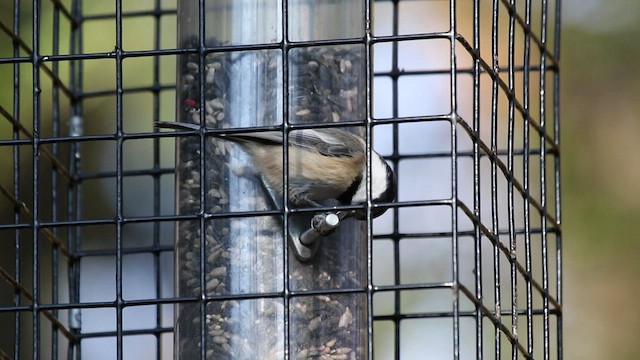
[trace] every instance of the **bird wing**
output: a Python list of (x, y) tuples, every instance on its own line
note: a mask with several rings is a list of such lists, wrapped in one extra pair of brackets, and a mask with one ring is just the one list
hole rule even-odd
[[(357, 135), (352, 134), (346, 131), (339, 129), (325, 128), (327, 129), (304, 129), (291, 131), (289, 138), (290, 145), (317, 151), (321, 154), (328, 156), (352, 156), (363, 153), (363, 147), (362, 142)], [(223, 136), (230, 139), (245, 140), (281, 144), (283, 143), (283, 136), (282, 132), (276, 131), (255, 132), (257, 133), (235, 134)]]
[[(289, 144), (295, 146), (316, 151), (323, 155), (340, 157), (343, 156), (355, 156), (364, 153), (364, 143), (360, 137), (344, 130), (336, 128), (324, 128), (322, 129), (306, 129), (294, 130), (290, 132), (289, 140)], [(231, 134), (218, 134), (214, 136), (238, 142), (251, 141), (266, 143), (271, 143), (281, 145), (283, 142), (283, 134), (279, 131), (264, 131), (260, 132)], [(177, 130), (199, 130), (200, 126), (197, 124), (170, 122), (156, 122), (155, 126), (161, 128), (171, 128)]]
[(321, 154), (328, 156), (353, 156), (363, 152), (363, 145), (356, 136), (346, 131), (339, 129), (304, 129), (304, 130), (291, 131), (289, 139), (290, 143), (296, 146), (305, 148), (314, 149)]

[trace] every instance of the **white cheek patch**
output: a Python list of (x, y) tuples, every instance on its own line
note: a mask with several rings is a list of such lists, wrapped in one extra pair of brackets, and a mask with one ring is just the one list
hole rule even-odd
[[(374, 200), (378, 199), (386, 190), (388, 185), (387, 182), (387, 166), (383, 159), (374, 153), (372, 160), (372, 170), (371, 199)], [(355, 193), (353, 198), (354, 203), (365, 202), (367, 198), (365, 190), (366, 188), (366, 172), (362, 172), (362, 182)]]
[(353, 203), (357, 203), (366, 202), (366, 195), (365, 190), (366, 186), (364, 176), (363, 179), (360, 185), (354, 195), (352, 201)]
[(372, 164), (372, 199), (376, 199), (380, 197), (386, 190), (387, 186), (390, 186), (387, 183), (387, 166), (386, 162), (376, 154), (371, 154), (373, 155)]

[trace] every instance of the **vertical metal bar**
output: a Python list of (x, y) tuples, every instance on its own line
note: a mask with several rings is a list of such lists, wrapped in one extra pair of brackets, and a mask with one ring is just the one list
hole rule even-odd
[(450, 136), (451, 146), (451, 212), (452, 250), (453, 312), (453, 359), (460, 359), (460, 309), (459, 288), (460, 284), (459, 277), (459, 269), (458, 258), (459, 254), (458, 233), (458, 208), (457, 204), (458, 200), (457, 181), (458, 176), (457, 149), (457, 122), (458, 118), (457, 97), (457, 68), (456, 49), (457, 35), (456, 0), (450, 0), (450, 35), (449, 39), (450, 43), (450, 102), (451, 110), (450, 117), (451, 132)]
[(531, 45), (531, 0), (526, 0), (525, 7), (524, 51), (523, 58), (523, 105), (525, 112), (523, 115), (523, 186), (525, 194), (524, 215), (524, 225), (525, 237), (524, 241), (525, 251), (525, 268), (527, 275), (526, 281), (527, 325), (527, 350), (529, 355), (533, 356), (534, 346), (533, 311), (532, 261), (531, 244), (531, 233), (530, 223), (531, 219), (530, 210), (530, 183), (529, 179), (530, 135), (530, 81), (531, 65), (530, 61)]
[(115, 302), (116, 310), (116, 355), (118, 360), (123, 360), (123, 305), (124, 301), (122, 292), (123, 288), (123, 253), (122, 249), (123, 245), (123, 228), (124, 224), (123, 205), (123, 89), (122, 66), (123, 59), (122, 36), (122, 0), (116, 0), (115, 6), (116, 24), (116, 45), (115, 49), (116, 63), (116, 163), (116, 215), (115, 219), (116, 227), (116, 298)]
[[(553, 75), (554, 103), (554, 142), (557, 147), (560, 143), (560, 88), (560, 70), (556, 68)], [(562, 222), (561, 211), (561, 191), (560, 154), (556, 153), (554, 165), (555, 177), (555, 208), (557, 225), (559, 229)], [(557, 291), (556, 298), (559, 304), (563, 305), (562, 286), (562, 233), (559, 231), (556, 235), (556, 251)], [(560, 60), (561, 20), (561, 0), (556, 0), (554, 37), (554, 54), (556, 59)], [(558, 359), (563, 359), (563, 353), (562, 309), (555, 309), (559, 311), (556, 316), (557, 320), (557, 355)]]
[[(69, 64), (70, 80), (70, 87), (74, 94), (72, 102), (72, 116), (82, 116), (82, 103), (75, 96), (82, 92), (82, 62), (74, 60)], [(82, 21), (81, 17), (82, 11), (81, 0), (73, 0), (72, 5), (72, 14), (76, 22), (72, 24), (69, 47), (71, 53), (82, 53)], [(69, 302), (74, 303), (80, 303), (80, 260), (71, 260), (68, 268), (69, 290)], [(67, 207), (69, 220), (78, 220), (81, 207), (81, 185), (78, 181), (67, 188), (68, 202)], [(80, 143), (70, 143), (69, 159), (70, 173), (74, 175), (79, 174), (81, 169), (80, 156)], [(70, 228), (67, 234), (68, 250), (73, 253), (80, 249), (81, 227)], [(70, 344), (67, 357), (68, 360), (81, 359), (81, 344), (78, 340)], [(79, 309), (70, 309), (69, 318), (70, 324), (72, 319), (80, 323), (81, 319), (81, 313)], [(71, 130), (71, 135), (78, 135), (77, 123)], [(81, 332), (81, 328), (71, 328), (73, 333)]]
[[(509, 91), (508, 116), (507, 167), (508, 171), (507, 184), (507, 205), (509, 246), (510, 258), (511, 296), (511, 317), (512, 333), (517, 339), (518, 329), (518, 298), (517, 279), (518, 275), (517, 266), (517, 245), (515, 233), (515, 218), (514, 179), (514, 162), (515, 92), (515, 7), (514, 0), (510, 0), (508, 38), (508, 85)], [(518, 356), (518, 352), (517, 343), (512, 343), (512, 359), (516, 360)]]
[[(71, 116), (78, 116), (82, 115), (82, 102), (76, 98), (77, 94), (82, 92), (82, 63), (73, 59), (69, 64), (69, 78), (70, 88), (74, 94), (71, 105)], [(76, 21), (71, 24), (69, 48), (70, 53), (82, 53), (82, 21), (81, 17), (82, 11), (81, 1), (73, 1), (71, 7), (71, 14)], [(69, 303), (80, 303), (80, 259), (70, 260), (68, 269), (69, 293)], [(78, 181), (67, 188), (67, 215), (70, 220), (77, 220), (81, 208), (80, 203), (81, 185)], [(69, 149), (69, 170), (71, 174), (76, 175), (80, 173), (80, 143), (71, 143)], [(67, 244), (69, 251), (74, 255), (80, 246), (81, 227), (70, 228), (67, 234)], [(81, 359), (81, 342), (77, 340), (69, 343), (69, 349), (67, 353), (67, 360)], [(73, 319), (80, 323), (81, 313), (79, 309), (69, 309), (69, 323)], [(75, 123), (70, 130), (71, 135), (79, 135)], [(71, 331), (75, 334), (82, 330), (78, 328), (72, 328)]]
[[(480, 161), (480, 151), (478, 141), (473, 141), (473, 173), (474, 187), (473, 191), (474, 197), (474, 216), (478, 219), (478, 223), (474, 224), (474, 245), (475, 275), (475, 293), (476, 299), (483, 301), (482, 274), (482, 236), (480, 224), (482, 224), (481, 209), (481, 199), (480, 174), (481, 170)], [(480, 129), (480, 79), (481, 75), (480, 60), (480, 17), (479, 0), (474, 0), (473, 5), (473, 45), (474, 49), (477, 53), (474, 59), (473, 74), (473, 130), (479, 139)], [(479, 306), (476, 306), (475, 312), (476, 330), (476, 359), (483, 359), (483, 315)]]
[[(199, 327), (200, 349), (200, 358), (205, 360), (207, 347), (206, 330), (206, 323), (205, 319), (206, 315), (206, 243), (205, 239), (206, 229), (206, 223), (204, 215), (207, 208), (206, 194), (204, 184), (206, 184), (207, 162), (205, 157), (206, 147), (206, 137), (204, 131), (206, 124), (205, 115), (205, 111), (199, 111), (201, 131), (199, 133), (199, 145), (200, 153), (199, 160), (199, 183), (201, 184), (199, 196), (199, 211), (198, 216), (200, 236), (199, 243), (199, 283), (200, 291), (198, 295), (199, 299), (199, 312), (200, 316)], [(198, 65), (202, 69), (205, 62), (206, 30), (205, 13), (205, 0), (198, 0)], [(199, 71), (199, 95), (198, 104), (205, 104), (205, 95), (204, 82), (205, 71)]]
[(290, 123), (289, 104), (289, 88), (290, 84), (289, 73), (289, 47), (290, 43), (289, 34), (289, 0), (282, 0), (282, 73), (283, 79), (282, 83), (283, 89), (282, 106), (283, 118), (282, 124), (283, 126), (283, 190), (284, 194), (283, 209), (283, 225), (282, 229), (283, 249), (283, 277), (284, 281), (283, 288), (284, 348), (285, 360), (291, 359), (291, 347), (290, 349), (291, 338), (290, 305), (291, 285), (289, 279), (289, 247), (288, 242), (290, 222), (289, 215), (289, 165), (289, 127)]
[[(493, 158), (491, 164), (491, 183), (492, 233), (496, 238), (498, 243), (500, 241), (499, 234), (498, 211), (498, 177), (497, 162), (498, 110), (498, 80), (496, 77), (492, 82), (491, 136), (491, 154)], [(500, 268), (500, 252), (498, 244), (494, 244), (493, 253), (494, 269), (494, 296), (495, 305), (494, 310), (496, 318), (501, 319), (501, 291)], [(498, 25), (499, 7), (498, 0), (493, 0), (492, 17), (492, 71), (497, 75), (499, 70), (498, 53)], [(499, 326), (495, 325), (495, 359), (501, 358), (501, 336)]]
[[(394, 283), (397, 286), (401, 284), (400, 258), (399, 215), (399, 208), (393, 208), (393, 229), (392, 233), (393, 249)], [(392, 100), (392, 117), (397, 119), (399, 115), (398, 102), (398, 82), (399, 78), (398, 53), (398, 41), (392, 41), (392, 66), (391, 70)], [(394, 291), (394, 359), (401, 359), (401, 348), (400, 344), (401, 340), (400, 318), (401, 312), (401, 291)], [(399, 124), (395, 122), (392, 126), (393, 165), (396, 172), (399, 170)], [(392, 35), (397, 36), (399, 32), (399, 0), (392, 0)]]
[[(55, 82), (52, 86), (52, 135), (57, 138), (60, 134), (60, 105), (59, 86)], [(51, 301), (54, 305), (58, 303), (59, 253), (58, 248), (54, 246), (52, 249), (51, 279), (52, 283), (52, 294)], [(52, 221), (55, 222), (59, 221), (58, 209), (59, 207), (58, 185), (59, 178), (58, 173), (54, 167), (51, 171), (51, 203)], [(52, 52), (55, 56), (59, 53), (60, 21), (60, 11), (57, 5), (54, 5), (53, 11)], [(53, 360), (58, 360), (58, 329), (56, 325), (51, 324), (52, 339), (51, 346), (51, 356)], [(52, 63), (52, 71), (57, 79), (59, 75), (59, 64), (57, 61)], [(52, 153), (55, 158), (59, 158), (59, 147), (57, 143), (52, 143)], [(59, 228), (56, 227), (51, 230), (57, 237), (59, 234)], [(60, 312), (54, 309), (50, 312), (57, 318)]]
[[(19, 62), (13, 63), (13, 106), (12, 113), (14, 118), (20, 121), (20, 88), (21, 80)], [(13, 145), (13, 195), (16, 199), (20, 199), (20, 183), (21, 179), (20, 174), (20, 145)], [(22, 238), (20, 230), (16, 229), (14, 232), (14, 268), (16, 281), (21, 282), (21, 261), (20, 257), (21, 251)], [(20, 360), (20, 349), (21, 329), (20, 312), (15, 312), (14, 317), (14, 359)], [(16, 36), (20, 36), (20, 0), (14, 0), (13, 7), (13, 31)], [(13, 301), (15, 306), (20, 306), (21, 302), (21, 296), (18, 289), (14, 289)], [(21, 217), (19, 209), (14, 209), (14, 223), (18, 224), (21, 223)], [(15, 43), (13, 45), (13, 56), (17, 58), (20, 54), (19, 46)], [(12, 139), (17, 141), (20, 137), (18, 129), (14, 126)]]
[[(153, 138), (153, 149), (153, 215), (157, 217), (161, 215), (161, 174), (159, 173), (160, 167), (160, 138)], [(153, 56), (153, 72), (152, 99), (153, 103), (152, 107), (152, 120), (155, 122), (160, 120), (160, 56)], [(161, 46), (161, 19), (160, 12), (162, 9), (161, 0), (155, 0), (154, 10), (154, 49), (159, 50)], [(161, 265), (160, 258), (161, 253), (157, 251), (153, 253), (153, 268), (154, 274), (155, 296), (158, 299), (162, 297), (162, 287), (160, 269)], [(161, 224), (157, 221), (153, 223), (153, 248), (157, 249), (160, 244)], [(162, 305), (158, 304), (155, 307), (155, 316), (156, 328), (161, 327), (163, 322), (162, 309)], [(156, 333), (156, 358), (159, 360), (162, 356), (162, 333)]]
[[(60, 134), (60, 92), (57, 84), (54, 83), (51, 90), (52, 102), (52, 125), (52, 135), (57, 138)], [(58, 248), (53, 246), (51, 250), (51, 301), (54, 305), (58, 303), (58, 260)], [(58, 222), (58, 173), (54, 167), (51, 171), (51, 222)], [(60, 11), (58, 7), (54, 5), (53, 10), (52, 53), (57, 56), (60, 46)], [(53, 324), (51, 324), (51, 356), (53, 360), (58, 360), (58, 328)], [(56, 78), (59, 76), (59, 63), (56, 61), (52, 63), (52, 71)], [(57, 142), (51, 145), (51, 152), (57, 160), (59, 154)], [(54, 235), (58, 236), (59, 232), (58, 226), (51, 230)], [(55, 309), (50, 312), (57, 318), (59, 312)]]
[(546, 113), (545, 109), (546, 99), (546, 76), (547, 68), (545, 51), (547, 39), (547, 15), (548, 7), (547, 0), (542, 0), (541, 19), (541, 32), (540, 37), (543, 47), (540, 51), (541, 55), (540, 62), (540, 126), (542, 130), (540, 137), (540, 193), (542, 213), (541, 223), (542, 235), (542, 286), (544, 291), (543, 298), (543, 328), (544, 350), (544, 360), (550, 359), (550, 348), (549, 309), (549, 285), (548, 252), (548, 230), (546, 217), (547, 213), (546, 184), (546, 166), (547, 146), (545, 137), (546, 131)]
[(40, 176), (39, 172), (40, 164), (40, 152), (41, 123), (40, 112), (41, 106), (40, 97), (41, 93), (40, 74), (39, 70), (40, 68), (40, 2), (39, 0), (33, 0), (32, 34), (33, 50), (32, 58), (33, 94), (33, 180), (32, 188), (33, 196), (32, 212), (33, 212), (32, 228), (33, 234), (32, 270), (33, 282), (33, 298), (32, 311), (33, 323), (32, 328), (33, 343), (32, 356), (34, 360), (40, 359), (40, 321), (39, 317), (40, 293), (40, 267), (39, 230), (40, 208), (39, 198)]
[[(372, 4), (370, 0), (364, 2), (365, 6), (364, 22), (365, 26), (365, 87), (366, 92), (365, 101), (365, 117), (366, 121), (365, 132), (367, 170), (366, 175), (367, 205), (370, 210), (372, 203), (371, 194), (371, 162), (372, 140), (372, 84), (373, 80), (372, 61), (372, 21), (371, 16), (372, 10), (371, 8)], [(373, 292), (374, 288), (373, 281), (373, 263), (372, 259), (373, 249), (372, 235), (373, 231), (373, 219), (370, 211), (367, 211), (366, 224), (367, 258), (367, 331), (368, 360), (373, 360)]]

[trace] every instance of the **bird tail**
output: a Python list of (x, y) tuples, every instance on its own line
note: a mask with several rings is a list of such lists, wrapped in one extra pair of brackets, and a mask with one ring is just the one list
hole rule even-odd
[(178, 130), (199, 130), (201, 125), (197, 124), (196, 124), (181, 122), (156, 121), (155, 123), (154, 121), (154, 127), (159, 128), (164, 128)]

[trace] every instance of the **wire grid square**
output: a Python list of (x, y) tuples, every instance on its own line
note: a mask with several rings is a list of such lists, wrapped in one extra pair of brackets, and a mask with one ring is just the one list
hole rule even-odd
[[(372, 49), (372, 122), (380, 136), (376, 142), (396, 170), (400, 183), (399, 205), (374, 223), (373, 242), (372, 322), (374, 358), (517, 358), (562, 358), (562, 300), (559, 159), (558, 76), (560, 1), (450, 1), (372, 1), (374, 27), (367, 43)], [(35, 7), (17, 0), (1, 12), (0, 55), (0, 117), (0, 152), (3, 170), (0, 181), (2, 187), (0, 273), (0, 323), (9, 335), (0, 338), (0, 358), (93, 358), (92, 349), (110, 349), (102, 355), (111, 358), (142, 357), (164, 359), (172, 357), (173, 305), (186, 300), (173, 297), (173, 221), (162, 221), (173, 216), (173, 135), (152, 132), (152, 121), (172, 118), (175, 111), (175, 66), (178, 53), (175, 40), (176, 6), (173, 1), (91, 4), (81, 1), (45, 1)], [(71, 114), (83, 114), (83, 129), (77, 128)]]

